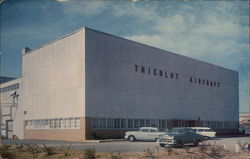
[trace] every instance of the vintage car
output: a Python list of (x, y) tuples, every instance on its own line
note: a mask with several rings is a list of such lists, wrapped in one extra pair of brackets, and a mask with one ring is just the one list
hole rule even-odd
[(216, 133), (217, 132), (212, 131), (211, 128), (205, 127), (189, 127), (195, 131), (193, 132), (196, 132), (198, 134), (203, 135), (205, 139), (211, 138), (215, 137)]
[(163, 132), (159, 132), (158, 128), (152, 127), (142, 127), (138, 130), (140, 131), (129, 131), (125, 133), (125, 137), (124, 138), (130, 141), (130, 142), (138, 140), (149, 141), (157, 141), (157, 140), (160, 134), (161, 135), (165, 133)]
[(162, 147), (166, 146), (164, 145), (172, 146), (181, 147), (185, 144), (189, 144), (191, 143), (195, 145), (196, 146), (205, 139), (204, 138), (202, 135), (200, 135), (195, 133), (191, 128), (183, 127), (175, 127), (177, 128), (168, 129), (168, 131), (164, 134), (159, 136), (157, 143)]

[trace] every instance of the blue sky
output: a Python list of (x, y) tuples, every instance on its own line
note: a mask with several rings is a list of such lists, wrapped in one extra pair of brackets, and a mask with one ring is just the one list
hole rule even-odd
[(130, 1), (89, 1), (67, 0), (7, 0), (1, 4), (1, 72), (2, 76), (21, 77), (21, 48), (27, 46), (33, 49), (82, 27), (86, 26), (98, 30), (150, 45), (186, 56), (238, 71), (240, 84), (240, 112), (246, 112), (250, 111), (249, 104), (249, 87), (248, 83), (249, 79), (249, 28), (249, 13), (247, 1), (148, 1), (140, 1), (136, 0)]

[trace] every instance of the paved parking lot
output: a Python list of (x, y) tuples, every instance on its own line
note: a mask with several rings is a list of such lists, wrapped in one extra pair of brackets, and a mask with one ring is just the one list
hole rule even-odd
[[(37, 140), (3, 140), (2, 143), (5, 144), (29, 144), (33, 143), (40, 144), (45, 144), (55, 146), (60, 146), (64, 145), (64, 146), (68, 145), (72, 143), (72, 148), (75, 149), (81, 149), (94, 148), (98, 151), (117, 152), (140, 152), (144, 151), (148, 149), (153, 150), (153, 151), (157, 149), (157, 145), (159, 147), (155, 142), (133, 142), (123, 141), (103, 142), (99, 143), (95, 142), (91, 143), (73, 142), (57, 141)], [(250, 145), (250, 138), (249, 136), (245, 136), (243, 137), (218, 137), (214, 139), (205, 141), (203, 143), (207, 145), (213, 145), (215, 144), (223, 146), (228, 150), (233, 151), (235, 150), (235, 144), (248, 142)], [(190, 146), (190, 148), (194, 148), (196, 147)]]

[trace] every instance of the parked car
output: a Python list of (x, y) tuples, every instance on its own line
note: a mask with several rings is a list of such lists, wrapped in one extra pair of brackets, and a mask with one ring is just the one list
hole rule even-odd
[(198, 134), (203, 135), (205, 139), (206, 139), (210, 138), (215, 137), (216, 133), (217, 132), (212, 131), (212, 129), (207, 127), (189, 127), (192, 129)]
[(130, 141), (130, 142), (138, 140), (151, 141), (156, 141), (158, 139), (159, 135), (161, 135), (165, 133), (163, 132), (159, 132), (158, 128), (152, 127), (142, 127), (138, 130), (140, 131), (129, 131), (125, 133), (125, 137), (124, 138)]
[(204, 138), (202, 135), (196, 134), (193, 130), (193, 129), (185, 127), (180, 127), (176, 128), (168, 129), (168, 131), (164, 134), (159, 136), (157, 143), (159, 143), (160, 146), (163, 147), (166, 145), (173, 146), (181, 147), (185, 144), (189, 144), (191, 143), (195, 145), (196, 146), (201, 142), (205, 139)]

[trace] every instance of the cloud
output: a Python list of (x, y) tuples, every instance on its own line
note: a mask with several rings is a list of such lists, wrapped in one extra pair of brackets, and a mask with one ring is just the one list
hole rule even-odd
[[(156, 10), (150, 10), (133, 5), (132, 10), (117, 8), (113, 9), (117, 12), (116, 16), (122, 16), (126, 13), (134, 16), (139, 19), (141, 18), (152, 21), (151, 29), (155, 32), (154, 34), (150, 33), (126, 36), (126, 38), (144, 43), (180, 54), (216, 64), (233, 69), (238, 69), (238, 67), (241, 63), (243, 59), (239, 57), (237, 53), (246, 51), (248, 44), (239, 42), (241, 38), (247, 38), (246, 32), (248, 32), (248, 26), (240, 24), (242, 21), (248, 19), (240, 19), (241, 21), (237, 20), (238, 16), (235, 16), (235, 11), (231, 13), (230, 11), (234, 10), (233, 5), (225, 5), (225, 9), (221, 3), (219, 6), (221, 10), (214, 9), (218, 12), (211, 11), (209, 7), (205, 9), (198, 9), (189, 5), (183, 5), (174, 13), (167, 13), (164, 15), (159, 15)], [(230, 60), (221, 62), (221, 59), (231, 59), (235, 56), (234, 61)], [(226, 14), (226, 17), (221, 16)]]
[(101, 13), (106, 6), (104, 1), (100, 0), (101, 1), (82, 1), (64, 0), (56, 0), (62, 2), (70, 1), (70, 3), (61, 3), (64, 13), (68, 15), (69, 14), (81, 14), (86, 16), (95, 15)]
[(247, 3), (233, 2), (204, 2), (200, 3), (188, 2), (182, 5), (172, 5), (158, 8), (151, 5), (150, 7), (137, 5), (135, 3), (130, 4), (126, 7), (116, 6), (113, 8), (114, 16), (122, 18), (128, 16), (135, 18), (139, 21), (145, 23), (150, 22), (150, 25), (147, 25), (148, 32), (126, 35), (125, 38), (140, 42), (166, 50), (207, 62), (238, 71), (240, 74), (239, 88), (240, 88), (240, 112), (250, 111), (249, 104), (249, 84), (248, 69), (249, 36), (249, 29), (247, 9)]
[(62, 2), (66, 2), (71, 0), (57, 0), (55, 1)]

